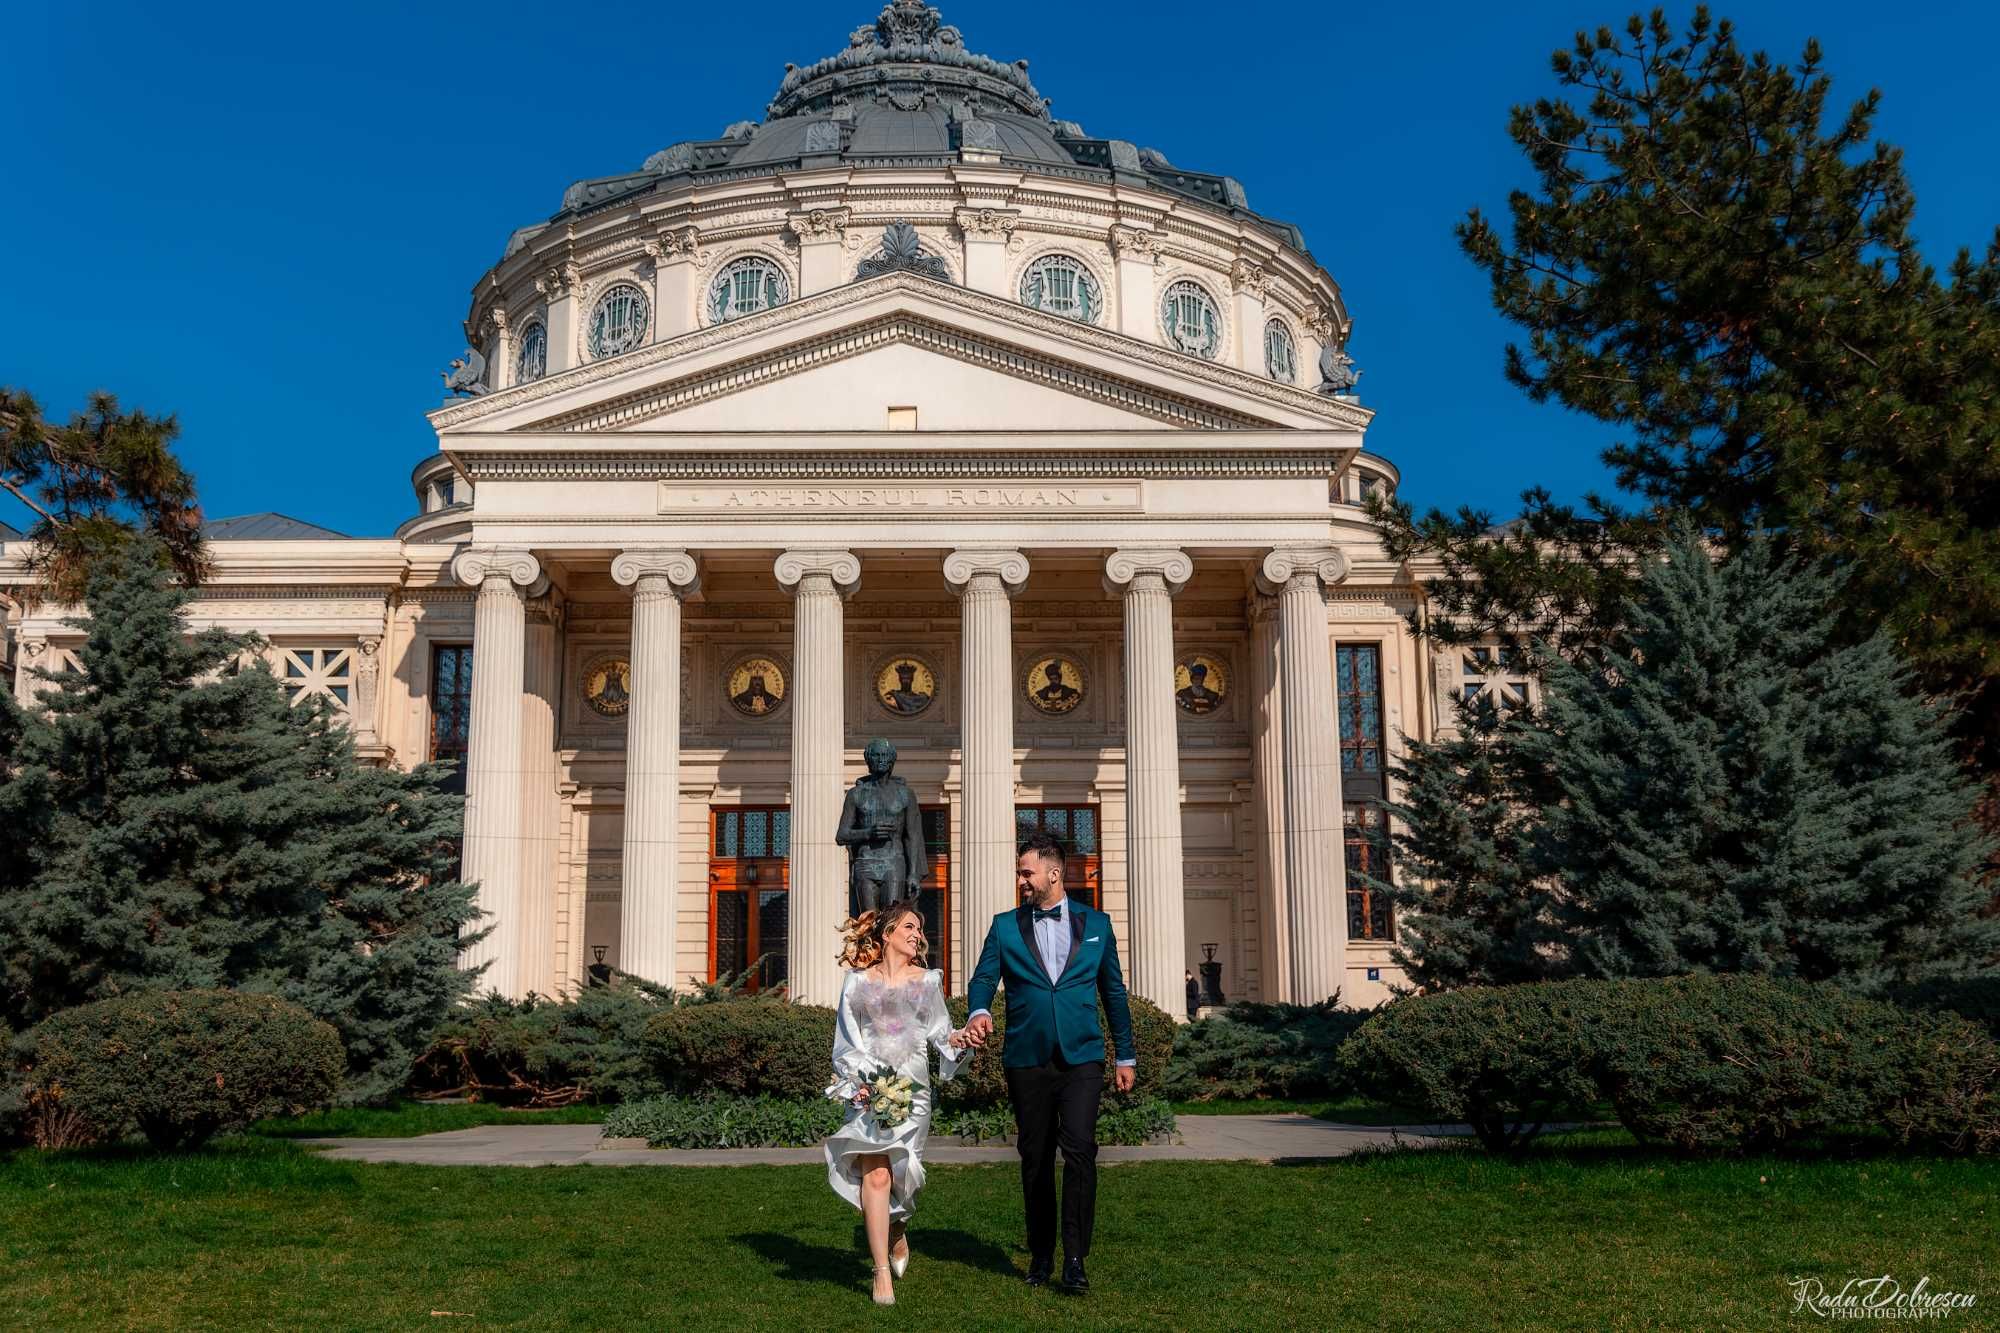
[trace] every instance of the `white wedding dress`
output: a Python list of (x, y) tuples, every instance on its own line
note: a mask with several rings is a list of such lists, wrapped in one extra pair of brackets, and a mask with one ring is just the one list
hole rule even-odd
[(830, 1187), (858, 1210), (861, 1204), (859, 1158), (870, 1154), (887, 1156), (892, 1173), (891, 1218), (899, 1222), (910, 1218), (924, 1181), (923, 1154), (930, 1128), (929, 1050), (935, 1047), (941, 1056), (940, 1080), (950, 1079), (967, 1053), (949, 1047), (950, 1024), (939, 971), (933, 969), (902, 985), (888, 986), (859, 971), (849, 970), (842, 987), (832, 1054), (834, 1081), (826, 1091), (831, 1099), (850, 1101), (870, 1074), (887, 1067), (908, 1078), (914, 1087), (910, 1117), (891, 1129), (883, 1129), (864, 1111), (850, 1105), (843, 1125), (826, 1141), (825, 1152)]

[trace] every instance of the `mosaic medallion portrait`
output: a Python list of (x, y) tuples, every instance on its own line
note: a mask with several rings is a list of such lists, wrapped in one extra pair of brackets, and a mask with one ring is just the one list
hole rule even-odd
[(1230, 684), (1227, 668), (1214, 656), (1204, 653), (1190, 653), (1181, 657), (1175, 667), (1175, 697), (1178, 708), (1192, 716), (1204, 716), (1214, 712), (1224, 703)]
[(1039, 655), (1030, 662), (1023, 686), (1028, 701), (1038, 712), (1053, 716), (1065, 714), (1075, 709), (1084, 700), (1085, 680), (1081, 664), (1075, 659), (1065, 654)]
[(783, 668), (769, 656), (751, 656), (738, 661), (730, 671), (725, 681), (725, 693), (731, 705), (741, 714), (751, 717), (765, 717), (778, 710), (785, 701), (788, 685)]
[(604, 656), (590, 660), (582, 673), (582, 691), (585, 702), (592, 711), (602, 717), (615, 718), (625, 716), (630, 707), (630, 662), (622, 656)]
[(899, 656), (885, 663), (875, 679), (875, 692), (877, 700), (886, 711), (898, 717), (916, 717), (931, 707), (936, 693), (935, 673), (927, 663), (915, 656)]

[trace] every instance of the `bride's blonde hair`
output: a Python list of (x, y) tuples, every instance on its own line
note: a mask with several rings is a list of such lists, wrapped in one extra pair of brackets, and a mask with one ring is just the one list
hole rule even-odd
[[(914, 903), (906, 899), (876, 911), (868, 911), (844, 921), (841, 926), (842, 949), (836, 960), (853, 970), (864, 970), (873, 966), (883, 958), (885, 935), (905, 915), (918, 913)], [(927, 938), (919, 947), (916, 961), (920, 964), (927, 964)]]

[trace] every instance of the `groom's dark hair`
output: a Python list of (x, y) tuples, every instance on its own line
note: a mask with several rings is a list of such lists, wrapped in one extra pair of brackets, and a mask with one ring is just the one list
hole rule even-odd
[(1039, 830), (1030, 834), (1018, 844), (1017, 856), (1033, 852), (1048, 862), (1063, 866), (1066, 859), (1066, 853), (1061, 843), (1052, 835), (1046, 831)]

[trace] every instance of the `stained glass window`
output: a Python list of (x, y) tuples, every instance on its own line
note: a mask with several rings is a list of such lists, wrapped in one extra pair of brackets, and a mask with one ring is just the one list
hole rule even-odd
[(627, 352), (639, 346), (646, 336), (650, 312), (648, 299), (637, 285), (627, 282), (613, 284), (599, 297), (594, 307), (589, 327), (588, 346), (593, 357), (602, 358)]
[(1289, 328), (1282, 320), (1273, 319), (1267, 322), (1265, 329), (1265, 351), (1268, 374), (1275, 380), (1285, 383), (1297, 383), (1297, 357), (1295, 345)]
[(1336, 649), (1337, 707), (1342, 770), (1344, 774), (1380, 774), (1383, 767), (1383, 713), (1381, 693), (1380, 648), (1375, 644), (1339, 644)]
[(1351, 803), (1344, 807), (1344, 835), (1350, 939), (1389, 940), (1393, 933), (1393, 906), (1387, 893), (1371, 884), (1368, 879), (1391, 881), (1389, 847), (1383, 811), (1373, 804)]
[(1183, 280), (1170, 284), (1163, 296), (1161, 310), (1162, 329), (1170, 345), (1184, 352), (1210, 359), (1218, 355), (1221, 344), (1221, 319), (1215, 302), (1205, 289), (1193, 281)]
[(462, 794), (465, 789), (465, 763), (468, 751), (472, 694), (473, 650), (470, 645), (436, 645), (432, 651), (430, 694), (431, 717), (430, 760), (453, 760), (459, 766), (448, 784), (452, 790)]
[(1035, 260), (1023, 274), (1020, 290), (1021, 303), (1036, 309), (1089, 323), (1096, 323), (1102, 311), (1101, 288), (1094, 274), (1079, 260), (1066, 254), (1050, 254)]
[(545, 325), (537, 319), (527, 324), (521, 331), (516, 352), (514, 382), (518, 384), (537, 380), (545, 376), (547, 364), (547, 334)]
[(735, 260), (723, 268), (711, 284), (709, 291), (709, 316), (711, 323), (718, 324), (780, 305), (790, 298), (788, 280), (778, 265), (768, 259), (754, 256)]

